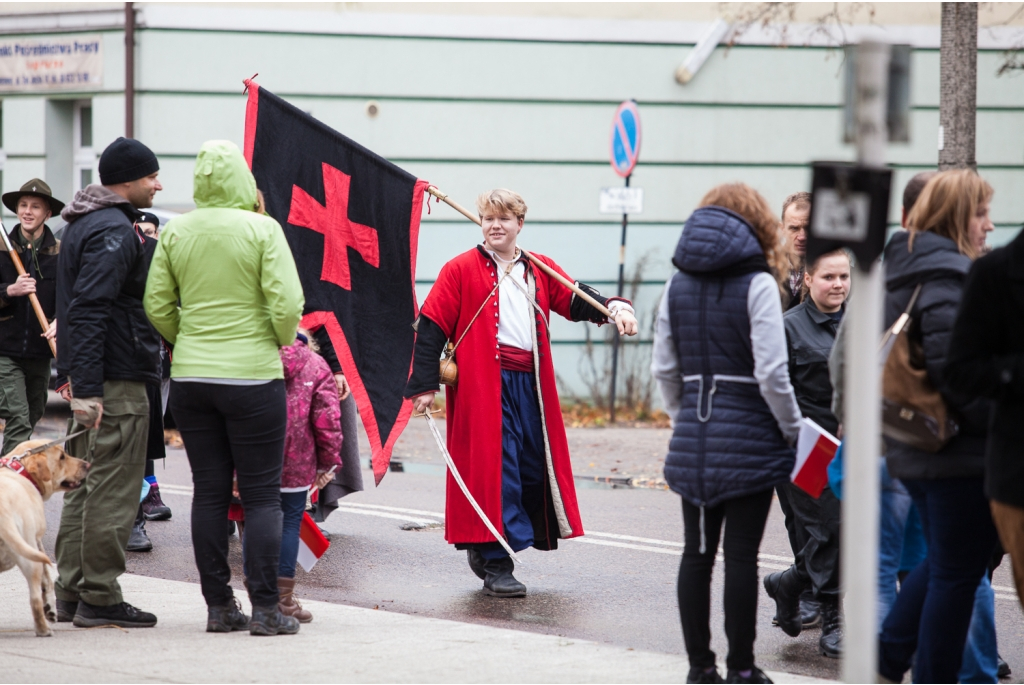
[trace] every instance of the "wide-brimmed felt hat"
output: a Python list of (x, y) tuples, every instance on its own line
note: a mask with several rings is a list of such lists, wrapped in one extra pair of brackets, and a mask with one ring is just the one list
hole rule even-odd
[(34, 196), (44, 199), (48, 202), (52, 216), (59, 216), (65, 204), (52, 196), (52, 192), (49, 186), (45, 182), (38, 178), (34, 178), (23, 185), (19, 191), (9, 192), (2, 195), (2, 203), (9, 209), (16, 214), (18, 209), (19, 200), (24, 196)]

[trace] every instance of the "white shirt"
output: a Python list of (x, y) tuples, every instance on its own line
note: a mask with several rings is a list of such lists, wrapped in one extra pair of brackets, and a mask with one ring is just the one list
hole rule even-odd
[[(525, 278), (525, 262), (517, 260), (508, 276), (499, 282), (499, 311), (496, 317), (497, 343), (529, 351), (533, 351), (532, 328), (532, 305), (527, 296), (528, 288)], [(492, 251), (487, 250), (497, 264), (496, 276), (501, 280), (509, 263)], [(633, 308), (625, 302), (616, 300), (608, 303), (608, 308), (614, 317), (621, 309), (633, 312)], [(613, 319), (609, 318), (608, 323), (614, 323)]]
[[(525, 263), (517, 260), (508, 276), (501, 280), (499, 288), (499, 310), (496, 314), (497, 338), (498, 343), (528, 351), (533, 351), (532, 306), (526, 296), (527, 284), (525, 278)], [(509, 262), (503, 259), (493, 252), (489, 252), (497, 264), (496, 278), (502, 279)]]

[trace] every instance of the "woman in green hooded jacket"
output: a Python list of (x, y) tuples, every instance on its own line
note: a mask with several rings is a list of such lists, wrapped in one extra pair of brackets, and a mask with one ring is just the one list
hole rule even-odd
[[(171, 221), (163, 233), (151, 264), (144, 301), (146, 312), (157, 331), (174, 346), (170, 407), (180, 430), (193, 473), (192, 540), (203, 593), (209, 608), (207, 632), (225, 632), (248, 629), (253, 635), (296, 633), (299, 622), (278, 612), (277, 570), (282, 526), (279, 492), (287, 418), (283, 370), (277, 348), (293, 343), (304, 301), (295, 263), (280, 225), (272, 218), (256, 213), (257, 184), (236, 144), (226, 141), (209, 141), (201, 147), (194, 173), (194, 198), (197, 209)], [(251, 621), (237, 608), (229, 582), (227, 515), (234, 472), (246, 510), (246, 559), (248, 588), (253, 610)]]

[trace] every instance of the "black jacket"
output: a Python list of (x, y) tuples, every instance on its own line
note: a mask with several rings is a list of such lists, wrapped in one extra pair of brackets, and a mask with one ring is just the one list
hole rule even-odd
[(994, 411), (986, 451), (986, 492), (989, 498), (1024, 509), (1024, 373), (1024, 232), (1008, 245), (978, 260), (970, 271), (964, 291), (962, 303), (952, 334), (945, 376), (948, 386), (966, 395), (991, 398), (994, 402)]
[(63, 235), (58, 267), (57, 312), (58, 326), (58, 371), (72, 380), (72, 390), (77, 397), (102, 397), (104, 380), (125, 380), (159, 383), (159, 338), (145, 314), (142, 303), (148, 272), (148, 264), (141, 239), (133, 227), (138, 213), (129, 203), (100, 186), (92, 185), (79, 192), (62, 215), (70, 222)]
[[(0, 355), (11, 357), (36, 358), (53, 358), (48, 342), (41, 335), (43, 331), (27, 296), (7, 297), (7, 288), (17, 280), (18, 274), (5, 245), (0, 241)], [(26, 271), (36, 282), (36, 293), (45, 316), (52, 321), (56, 310), (57, 269), (60, 244), (48, 227), (44, 227), (43, 237), (34, 259), (31, 248), (23, 247), (19, 223), (9, 234), (9, 238), (20, 258)]]
[(914, 449), (900, 442), (887, 440), (887, 464), (893, 478), (930, 479), (983, 476), (984, 454), (990, 408), (989, 401), (977, 399), (956, 391), (946, 382), (945, 368), (954, 321), (962, 298), (965, 278), (971, 266), (971, 259), (959, 253), (953, 241), (930, 232), (919, 232), (914, 239), (912, 252), (908, 250), (909, 232), (895, 234), (885, 249), (886, 277), (885, 326), (890, 327), (905, 309), (916, 286), (923, 283), (919, 298), (912, 312), (913, 323), (910, 333), (911, 339), (922, 344), (925, 367), (930, 381), (941, 393), (953, 418), (961, 430), (942, 450), (933, 454)]
[(804, 301), (784, 314), (784, 323), (788, 347), (790, 379), (802, 414), (819, 424), (824, 429), (836, 436), (839, 423), (831, 410), (832, 394), (833, 390), (829, 376), (828, 361), (835, 339), (839, 321), (817, 309), (809, 296)]

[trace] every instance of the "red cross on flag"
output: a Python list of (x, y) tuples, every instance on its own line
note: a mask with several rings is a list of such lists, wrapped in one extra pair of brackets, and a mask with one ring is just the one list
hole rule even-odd
[(418, 234), (426, 181), (422, 181), (249, 80), (246, 112), (244, 153), (265, 200), (267, 212), (281, 224), (293, 254), (303, 287), (306, 305), (303, 325), (314, 330), (324, 326), (355, 398), (371, 446), (373, 470), (378, 483), (387, 471), (393, 445), (411, 416), (411, 402), (402, 398), (411, 369), (415, 334), (412, 325), (419, 311), (414, 289)]

